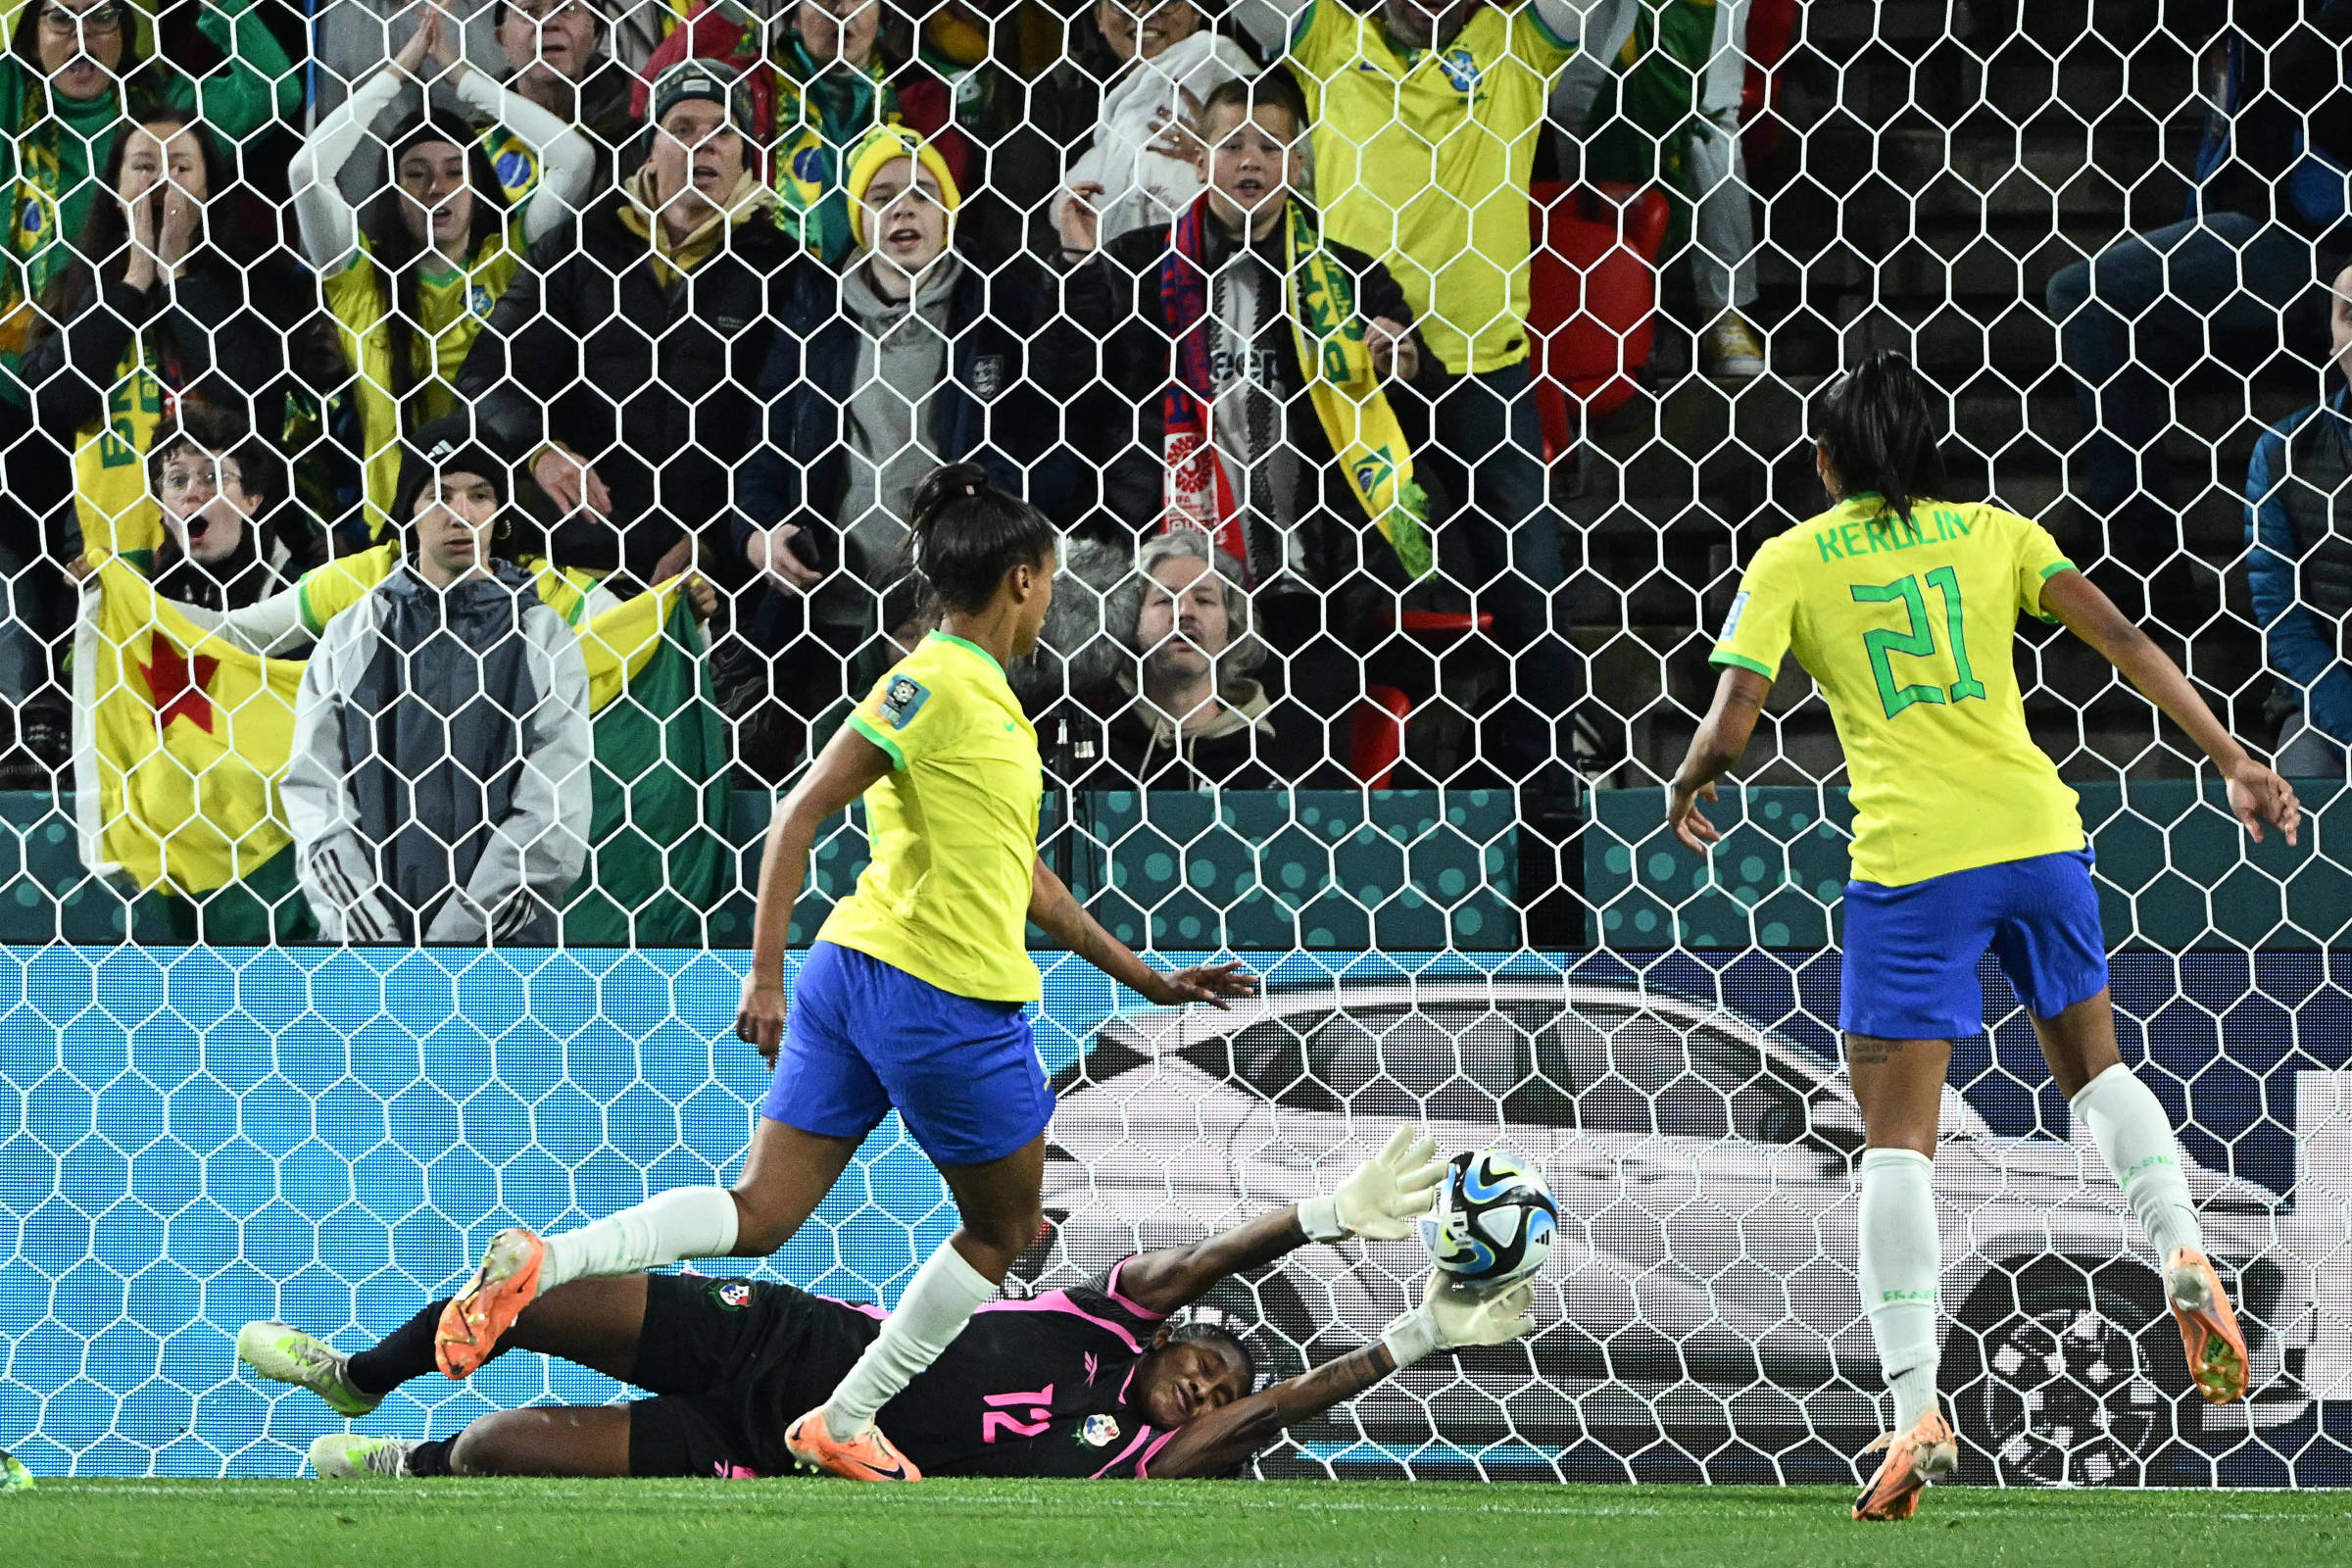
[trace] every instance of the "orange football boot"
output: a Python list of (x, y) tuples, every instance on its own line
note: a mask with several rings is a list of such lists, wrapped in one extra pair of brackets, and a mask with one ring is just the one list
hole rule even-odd
[(1852, 1507), (1853, 1518), (1859, 1521), (1887, 1522), (1907, 1520), (1915, 1514), (1921, 1494), (1930, 1483), (1947, 1479), (1957, 1470), (1958, 1452), (1954, 1433), (1939, 1411), (1930, 1410), (1907, 1433), (1886, 1433), (1863, 1451), (1886, 1450), (1886, 1454)]
[(2176, 1250), (2167, 1260), (2165, 1273), (2167, 1300), (2181, 1332), (2188, 1370), (2197, 1392), (2211, 1403), (2225, 1404), (2245, 1396), (2250, 1373), (2246, 1346), (2230, 1299), (2209, 1260), (2201, 1252), (2185, 1248)]
[(500, 1231), (489, 1244), (482, 1262), (465, 1289), (445, 1307), (436, 1330), (435, 1358), (439, 1369), (452, 1380), (466, 1379), (493, 1355), (499, 1340), (537, 1296), (546, 1248), (541, 1239), (530, 1230), (518, 1227)]
[(848, 1442), (834, 1439), (825, 1425), (822, 1408), (804, 1413), (786, 1432), (788, 1451), (803, 1464), (852, 1481), (918, 1483), (923, 1478), (918, 1468), (902, 1454), (878, 1429), (870, 1424), (858, 1437)]

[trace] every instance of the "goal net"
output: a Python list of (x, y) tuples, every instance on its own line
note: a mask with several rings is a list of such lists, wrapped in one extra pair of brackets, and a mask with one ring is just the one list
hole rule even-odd
[[(1714, 689), (1707, 655), (1756, 547), (1820, 511), (1815, 394), (1867, 351), (1905, 351), (1946, 399), (1952, 491), (2032, 515), (2179, 661), (2230, 728), (2293, 778), (2309, 812), (2297, 844), (2248, 842), (2193, 747), (2080, 642), (2029, 625), (2014, 649), (2029, 721), (2079, 794), (2096, 863), (2123, 1050), (2180, 1129), (2205, 1232), (2248, 1332), (2253, 1396), (2224, 1409), (2193, 1396), (2151, 1251), (1989, 961), (1984, 1034), (1956, 1043), (1937, 1163), (1943, 1388), (1971, 1479), (2006, 1485), (2352, 1485), (2352, 868), (2333, 856), (2352, 715), (2338, 643), (2352, 583), (2335, 511), (2352, 460), (2341, 375), (2352, 223), (2346, 36), (2320, 6), (1623, 0), (515, 0), (316, 5), (47, 0), (19, 12), (0, 78), (10, 225), (0, 332), (0, 1446), (45, 1475), (290, 1475), (334, 1415), (237, 1369), (237, 1326), (277, 1317), (358, 1348), (457, 1286), (498, 1228), (558, 1229), (739, 1171), (765, 1070), (732, 1033), (770, 809), (937, 614), (905, 548), (920, 481), (946, 461), (1043, 509), (1064, 540), (1038, 649), (1005, 671), (1045, 759), (1039, 853), (1110, 932), (1164, 965), (1238, 955), (1268, 984), (1234, 1009), (1151, 1010), (1037, 932), (1039, 1050), (1055, 1089), (1041, 1234), (1005, 1289), (1049, 1291), (1332, 1188), (1401, 1122), (1540, 1164), (1562, 1213), (1527, 1341), (1423, 1363), (1290, 1433), (1254, 1464), (1263, 1475), (1842, 1483), (1890, 1415), (1855, 1282), (1858, 1113), (1835, 1034), (1852, 807), (1826, 707), (1785, 667), (1703, 862), (1662, 828), (1661, 795)], [(773, 1258), (699, 1264), (888, 1306), (956, 1222), (940, 1178), (892, 1116), (812, 1219)], [(1430, 1261), (1421, 1240), (1307, 1249), (1202, 1300), (1278, 1379), (1368, 1343), (1416, 1298)], [(437, 1437), (493, 1408), (626, 1397), (610, 1380), (525, 1355), (400, 1391), (362, 1430)], [(827, 825), (792, 924), (788, 973), (869, 858), (860, 809)]]

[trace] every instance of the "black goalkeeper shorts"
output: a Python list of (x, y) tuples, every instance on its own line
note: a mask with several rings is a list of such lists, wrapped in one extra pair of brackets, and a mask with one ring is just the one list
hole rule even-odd
[(782, 1475), (793, 1469), (784, 1439), (788, 1424), (824, 1401), (879, 1331), (876, 1319), (788, 1285), (683, 1275), (651, 1276), (634, 1383), (658, 1396), (631, 1404), (630, 1474), (639, 1477)]

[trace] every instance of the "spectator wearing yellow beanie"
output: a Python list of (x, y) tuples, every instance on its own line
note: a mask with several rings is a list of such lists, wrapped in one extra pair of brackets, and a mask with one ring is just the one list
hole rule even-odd
[(944, 156), (932, 143), (892, 125), (875, 130), (856, 151), (845, 183), (853, 234), (858, 245), (866, 246), (866, 193), (885, 167), (912, 157), (920, 170), (930, 172), (937, 184), (941, 205), (951, 220), (963, 200), (960, 189)]

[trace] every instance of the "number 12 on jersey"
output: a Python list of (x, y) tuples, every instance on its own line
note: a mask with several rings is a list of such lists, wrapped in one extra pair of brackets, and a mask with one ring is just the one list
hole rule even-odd
[(1930, 617), (1919, 575), (1911, 575), (1884, 585), (1851, 585), (1851, 599), (1862, 604), (1901, 603), (1908, 612), (1909, 630), (1905, 633), (1883, 627), (1864, 632), (1863, 640), (1886, 718), (1891, 718), (1915, 704), (1938, 705), (1987, 697), (1985, 686), (1975, 678), (1966, 644), (1962, 596), (1954, 568), (1946, 564), (1926, 574), (1925, 582), (1942, 597), (1944, 629), (1957, 678), (1949, 687), (1919, 684), (1896, 685), (1890, 662), (1895, 653), (1918, 659), (1934, 659), (1938, 652), (1936, 628)]

